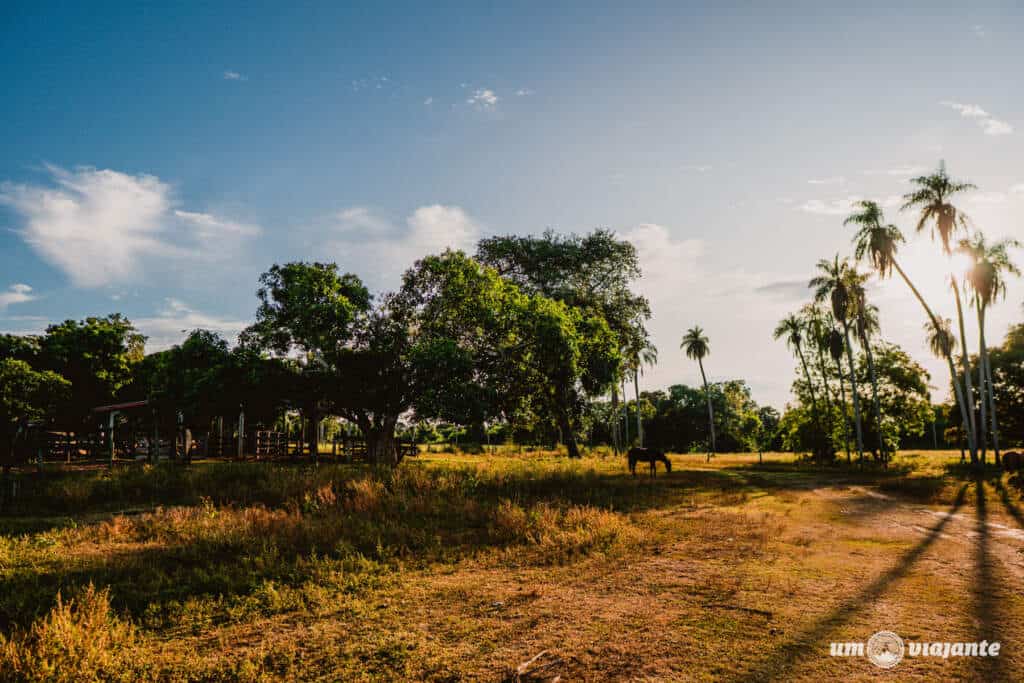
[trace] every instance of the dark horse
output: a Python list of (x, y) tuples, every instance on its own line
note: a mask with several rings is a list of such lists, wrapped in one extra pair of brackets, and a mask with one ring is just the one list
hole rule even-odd
[(669, 460), (662, 451), (646, 448), (632, 448), (627, 452), (630, 472), (635, 476), (637, 462), (645, 462), (649, 463), (651, 477), (656, 476), (656, 463), (660, 461), (665, 464), (666, 472), (671, 472), (671, 464)]

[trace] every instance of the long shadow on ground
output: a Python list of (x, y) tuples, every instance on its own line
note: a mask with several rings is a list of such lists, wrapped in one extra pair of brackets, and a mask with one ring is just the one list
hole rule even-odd
[(961, 487), (951, 508), (917, 545), (905, 552), (896, 565), (877, 578), (856, 595), (819, 619), (795, 637), (773, 649), (758, 668), (734, 679), (738, 681), (757, 683), (768, 680), (786, 680), (790, 678), (792, 670), (800, 660), (806, 658), (808, 652), (818, 651), (827, 638), (828, 634), (852, 619), (861, 608), (875, 600), (884, 593), (890, 584), (904, 577), (921, 557), (941, 535), (943, 530), (964, 503), (967, 489), (966, 484)]

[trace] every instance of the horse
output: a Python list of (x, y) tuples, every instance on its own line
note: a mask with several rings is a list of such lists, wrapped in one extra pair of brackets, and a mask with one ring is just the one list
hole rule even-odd
[(1024, 457), (1021, 453), (1014, 451), (1010, 451), (1003, 454), (1002, 459), (1002, 465), (1005, 470), (1010, 471), (1020, 470), (1024, 465)]
[(664, 463), (667, 473), (671, 473), (671, 463), (663, 451), (646, 448), (635, 447), (630, 449), (627, 454), (630, 472), (636, 477), (636, 468), (637, 462), (645, 462), (649, 463), (651, 477), (656, 477), (656, 463), (660, 461)]

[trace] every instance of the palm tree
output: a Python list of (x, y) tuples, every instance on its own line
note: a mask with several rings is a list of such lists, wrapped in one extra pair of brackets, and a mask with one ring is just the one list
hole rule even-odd
[(710, 353), (709, 342), (701, 327), (695, 326), (687, 331), (682, 340), (680, 347), (685, 353), (687, 357), (698, 362), (705, 392), (709, 418), (710, 447), (707, 458), (708, 463), (715, 453), (715, 442), (714, 417), (711, 396), (702, 360)]
[(1019, 277), (1020, 271), (1010, 258), (1008, 249), (1021, 247), (1021, 243), (1013, 239), (1005, 239), (990, 245), (981, 232), (977, 232), (971, 240), (961, 240), (959, 249), (973, 258), (973, 265), (967, 274), (966, 281), (973, 291), (972, 302), (976, 307), (979, 329), (979, 389), (981, 393), (982, 421), (982, 433), (985, 427), (986, 396), (996, 465), (1000, 460), (998, 424), (994, 396), (994, 387), (985, 337), (985, 317), (987, 309), (998, 298), (1006, 296), (1005, 272)]
[[(944, 162), (940, 162), (939, 168), (933, 174), (910, 179), (917, 189), (903, 196), (904, 202), (900, 210), (919, 210), (916, 231), (920, 233), (930, 224), (932, 240), (938, 235), (945, 255), (951, 255), (951, 239), (958, 230), (966, 231), (971, 220), (950, 202), (953, 196), (977, 188), (973, 184), (952, 180), (947, 173)], [(972, 461), (977, 461), (978, 432), (974, 408), (974, 395), (967, 351), (961, 299), (958, 285), (954, 279), (951, 283), (957, 308), (960, 333), (961, 357), (964, 387), (966, 391), (969, 432), (969, 445), (972, 439), (975, 445), (971, 447)], [(933, 316), (932, 322), (933, 326), (939, 323)]]
[(850, 266), (846, 259), (840, 260), (837, 254), (832, 261), (825, 259), (819, 261), (818, 268), (821, 274), (810, 281), (808, 286), (814, 289), (814, 300), (821, 302), (830, 298), (833, 315), (842, 326), (844, 334), (847, 358), (850, 374), (859, 460), (863, 462), (863, 437), (859, 399), (856, 381), (856, 376), (849, 331), (850, 315), (852, 311), (852, 302), (849, 288)]
[(972, 463), (976, 462), (971, 434), (967, 428), (969, 424), (961, 386), (957, 380), (957, 372), (953, 360), (953, 352), (956, 345), (956, 341), (951, 329), (952, 322), (948, 319), (937, 319), (926, 324), (925, 329), (929, 346), (935, 356), (946, 359), (951, 376), (956, 400), (961, 409), (961, 413), (968, 441), (968, 446), (972, 459)]
[(812, 409), (817, 427), (820, 433), (822, 428), (816, 395), (803, 351), (803, 342), (805, 330), (805, 323), (798, 315), (791, 314), (780, 320), (773, 332), (773, 339), (778, 340), (784, 337), (788, 346), (795, 351), (800, 361), (811, 396)]
[(976, 189), (974, 184), (955, 181), (948, 176), (944, 162), (940, 162), (939, 168), (932, 175), (916, 177), (909, 181), (918, 188), (903, 196), (904, 202), (900, 210), (920, 209), (916, 230), (920, 234), (931, 222), (932, 228), (932, 240), (938, 234), (942, 244), (943, 251), (948, 255), (952, 254), (951, 240), (958, 227), (966, 232), (970, 219), (949, 202), (953, 195)]
[(828, 334), (828, 347), (838, 372), (841, 402), (840, 409), (843, 420), (843, 432), (845, 449), (848, 463), (851, 463), (851, 456), (849, 440), (849, 416), (848, 418), (845, 390), (845, 380), (843, 376), (841, 361), (845, 348), (842, 334), (833, 328)]
[(633, 377), (636, 411), (637, 446), (643, 447), (643, 429), (640, 408), (639, 378), (643, 373), (643, 366), (652, 367), (657, 363), (657, 348), (651, 343), (649, 339), (645, 338), (640, 345), (631, 346), (629, 350), (630, 356), (630, 366), (633, 372)]
[[(940, 321), (901, 266), (896, 256), (900, 244), (904, 243), (905, 239), (899, 228), (891, 224), (885, 224), (882, 210), (877, 203), (870, 201), (862, 201), (857, 204), (859, 210), (844, 221), (844, 225), (855, 225), (858, 229), (853, 239), (856, 259), (869, 261), (881, 279), (889, 277), (894, 269), (898, 272), (924, 309), (929, 319), (931, 329), (941, 328)], [(972, 462), (976, 459), (974, 436), (968, 416), (967, 409), (961, 402), (961, 410), (968, 441)], [(959, 396), (962, 390), (955, 372), (950, 378)], [(946, 360), (954, 367), (951, 357)]]
[(884, 464), (887, 460), (887, 452), (884, 441), (882, 429), (882, 418), (880, 404), (878, 397), (878, 384), (876, 370), (871, 349), (871, 340), (880, 330), (877, 306), (867, 303), (864, 283), (866, 277), (851, 267), (850, 276), (850, 289), (856, 325), (856, 333), (867, 362), (872, 388), (872, 400), (875, 417), (875, 424), (879, 449), (878, 453)]

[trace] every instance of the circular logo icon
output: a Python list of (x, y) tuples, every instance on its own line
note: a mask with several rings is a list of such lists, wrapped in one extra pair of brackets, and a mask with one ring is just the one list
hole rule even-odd
[(904, 655), (904, 642), (896, 633), (889, 631), (880, 631), (871, 636), (867, 642), (866, 655), (869, 660), (879, 668), (890, 669), (896, 666), (902, 659)]

